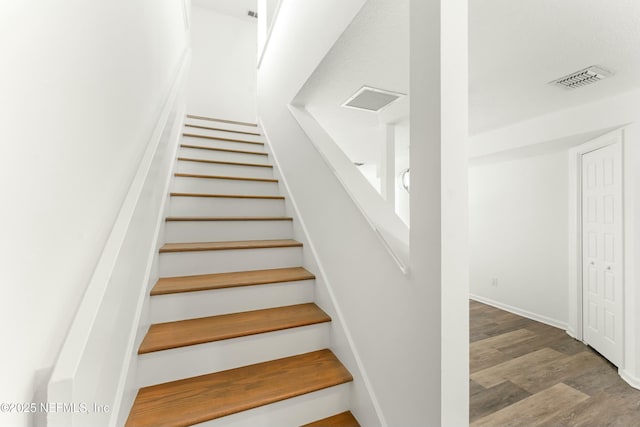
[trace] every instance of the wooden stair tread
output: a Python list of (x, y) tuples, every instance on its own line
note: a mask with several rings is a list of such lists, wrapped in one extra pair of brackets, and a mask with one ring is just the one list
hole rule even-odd
[(299, 247), (303, 244), (293, 239), (276, 239), (274, 240), (260, 240), (238, 241), (206, 242), (174, 243), (167, 243), (160, 249), (160, 253), (187, 252), (202, 251), (225, 250), (253, 249), (276, 248)]
[(151, 291), (151, 295), (163, 295), (184, 292), (190, 292), (248, 286), (297, 281), (310, 280), (315, 279), (314, 275), (302, 267), (295, 267), (293, 268), (287, 268), (238, 272), (211, 274), (163, 278), (159, 279)]
[(301, 427), (360, 427), (360, 425), (351, 412), (347, 411), (318, 421), (307, 424)]
[(264, 142), (235, 139), (229, 138), (219, 137), (204, 135), (190, 133), (184, 132), (182, 136), (189, 137), (200, 138), (213, 140), (231, 142), (244, 143), (258, 145), (264, 145)]
[(223, 194), (213, 194), (191, 193), (185, 193), (173, 192), (169, 194), (173, 197), (188, 197), (221, 198), (229, 198), (252, 199), (280, 199), (284, 200), (284, 196), (274, 196), (252, 195), (245, 195)]
[(209, 175), (202, 174), (182, 173), (175, 173), (174, 175), (177, 177), (183, 177), (196, 178), (211, 179), (230, 180), (247, 181), (266, 182), (277, 183), (278, 181), (277, 179), (267, 178), (240, 177), (231, 176)]
[(204, 120), (219, 122), (223, 123), (236, 124), (246, 126), (258, 127), (256, 123), (252, 123), (232, 120), (215, 118), (203, 116), (187, 114), (187, 118), (197, 119)]
[(291, 217), (167, 217), (166, 220), (168, 222), (176, 222), (199, 221), (205, 222), (208, 221), (291, 221), (294, 219)]
[(188, 144), (181, 144), (181, 147), (185, 148), (200, 149), (214, 151), (226, 152), (235, 153), (255, 155), (260, 155), (267, 156), (268, 154), (264, 152), (260, 152), (241, 150), (232, 149), (218, 148), (203, 146)]
[(226, 132), (242, 134), (259, 136), (262, 134), (255, 132), (240, 131), (236, 130), (219, 128), (205, 126), (189, 124), (185, 124), (185, 127), (189, 127), (193, 128), (210, 130), (215, 131)]
[(332, 319), (314, 303), (303, 304), (207, 317), (156, 324), (151, 325), (137, 353), (142, 354), (193, 345), (259, 334), (327, 322)]
[(195, 162), (206, 163), (226, 165), (241, 166), (257, 167), (270, 168), (274, 167), (271, 165), (259, 164), (239, 162), (220, 161), (216, 160), (200, 159), (180, 157), (176, 160), (183, 161)]
[(327, 388), (352, 381), (352, 376), (331, 351), (327, 349), (201, 376), (171, 382), (143, 388), (139, 390), (125, 427), (163, 426), (168, 427), (185, 427)]

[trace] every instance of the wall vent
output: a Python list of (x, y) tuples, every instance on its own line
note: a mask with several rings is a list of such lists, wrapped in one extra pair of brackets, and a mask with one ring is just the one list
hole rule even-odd
[(404, 94), (376, 88), (364, 86), (342, 104), (343, 107), (351, 108), (373, 112), (377, 112), (391, 103), (404, 96)]
[(258, 18), (258, 14), (257, 12), (252, 10), (248, 10), (247, 15), (254, 18)]
[(591, 66), (584, 69), (570, 74), (553, 81), (549, 83), (551, 84), (569, 89), (573, 89), (594, 83), (611, 76), (614, 73), (599, 66)]

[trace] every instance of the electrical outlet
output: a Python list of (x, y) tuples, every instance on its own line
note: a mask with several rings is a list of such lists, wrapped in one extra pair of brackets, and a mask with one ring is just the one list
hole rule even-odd
[(497, 287), (498, 285), (498, 279), (496, 278), (492, 278), (491, 283), (491, 284), (493, 287)]

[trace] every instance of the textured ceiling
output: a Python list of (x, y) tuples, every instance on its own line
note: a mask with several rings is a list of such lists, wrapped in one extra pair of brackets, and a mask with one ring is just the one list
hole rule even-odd
[[(510, 124), (550, 112), (561, 110), (630, 90), (640, 84), (640, 0), (474, 0), (469, 2), (470, 42), (470, 132), (476, 133)], [(546, 84), (550, 81), (592, 65), (601, 65), (616, 72), (615, 76), (592, 85), (573, 90), (567, 90)]]
[[(565, 109), (625, 92), (640, 86), (640, 0), (474, 0), (469, 2), (470, 133), (476, 134), (548, 113)], [(340, 104), (362, 86), (367, 85), (404, 93), (408, 92), (408, 0), (369, 0), (299, 94), (296, 102), (307, 106), (352, 160), (368, 162), (378, 158), (376, 141), (378, 121), (374, 114), (341, 108)], [(567, 90), (546, 84), (550, 81), (591, 65), (600, 65), (613, 70), (615, 75), (596, 84), (573, 90)]]
[(250, 21), (258, 22), (256, 19), (247, 16), (247, 11), (250, 10), (257, 11), (257, 0), (191, 0), (193, 6), (197, 6), (216, 11), (222, 14), (228, 15)]

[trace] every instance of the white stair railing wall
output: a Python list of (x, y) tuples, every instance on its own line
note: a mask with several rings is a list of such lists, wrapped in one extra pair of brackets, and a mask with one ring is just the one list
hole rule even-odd
[(190, 58), (190, 50), (185, 50), (175, 72), (171, 86), (168, 90), (144, 154), (71, 327), (54, 368), (47, 390), (47, 401), (75, 405), (76, 410), (51, 411), (47, 417), (47, 427), (63, 427), (92, 425), (109, 426), (122, 425), (121, 413), (128, 414), (128, 404), (135, 396), (135, 355), (140, 334), (135, 325), (146, 330), (148, 325), (143, 308), (149, 297), (149, 284), (153, 284), (157, 278), (157, 263), (153, 262), (157, 255), (164, 209), (167, 199), (169, 183), (185, 112), (184, 85)]

